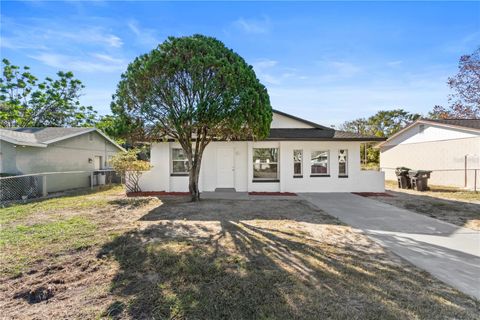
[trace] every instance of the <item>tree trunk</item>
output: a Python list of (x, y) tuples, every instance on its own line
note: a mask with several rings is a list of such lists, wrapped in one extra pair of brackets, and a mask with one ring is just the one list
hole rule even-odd
[(200, 199), (200, 194), (198, 186), (200, 167), (200, 163), (195, 163), (192, 167), (189, 174), (189, 191), (191, 196), (191, 200), (192, 202), (199, 201)]

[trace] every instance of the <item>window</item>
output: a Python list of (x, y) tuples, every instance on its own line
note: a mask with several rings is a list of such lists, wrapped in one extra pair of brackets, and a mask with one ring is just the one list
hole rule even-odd
[(278, 180), (278, 148), (253, 148), (253, 180)]
[(313, 151), (311, 154), (311, 175), (314, 176), (328, 176), (329, 174), (329, 151)]
[(93, 134), (91, 131), (88, 135), (89, 141), (93, 141)]
[(303, 150), (294, 150), (293, 152), (294, 170), (294, 177), (301, 177), (303, 173), (302, 167), (303, 155)]
[(110, 168), (112, 168), (112, 163), (113, 155), (108, 155), (107, 158), (107, 160), (105, 164), (105, 167)]
[(339, 168), (339, 176), (342, 177), (347, 177), (348, 175), (348, 150), (342, 149), (344, 150), (339, 150), (338, 158)]
[(188, 161), (183, 149), (179, 148), (172, 148), (172, 173), (175, 174), (188, 174)]

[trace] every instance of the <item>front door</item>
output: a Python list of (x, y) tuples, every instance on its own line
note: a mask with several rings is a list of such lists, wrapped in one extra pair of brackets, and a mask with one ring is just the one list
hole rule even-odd
[(94, 170), (100, 170), (102, 167), (102, 157), (100, 156), (94, 156)]
[(234, 188), (234, 148), (217, 148), (217, 157), (216, 161), (217, 167), (217, 188)]

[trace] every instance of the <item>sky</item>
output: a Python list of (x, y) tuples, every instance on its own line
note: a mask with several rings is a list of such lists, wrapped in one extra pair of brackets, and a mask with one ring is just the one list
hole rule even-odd
[(85, 85), (81, 99), (82, 104), (91, 105), (102, 114), (110, 113), (110, 101), (122, 73), (134, 58), (153, 49), (169, 36), (186, 36), (199, 33), (217, 38), (240, 55), (253, 66), (258, 78), (267, 87), (273, 108), (326, 125), (338, 125), (345, 121), (369, 116), (380, 110), (403, 108), (411, 112), (427, 113), (436, 105), (447, 105), (447, 96), (451, 92), (446, 83), (448, 77), (456, 73), (460, 56), (474, 51), (480, 44), (480, 2), (155, 2), (95, 1), (83, 2), (33, 1), (9, 2), (1, 1), (0, 57), (9, 59), (14, 65), (30, 65), (31, 72), (41, 79), (53, 75), (59, 70), (72, 71)]

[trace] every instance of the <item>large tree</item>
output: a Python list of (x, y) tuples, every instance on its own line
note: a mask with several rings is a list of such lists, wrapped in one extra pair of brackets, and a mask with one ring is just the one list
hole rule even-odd
[(449, 97), (449, 101), (450, 105), (447, 107), (439, 106), (435, 106), (430, 116), (434, 118), (480, 118), (480, 47), (471, 54), (461, 56), (459, 63), (457, 75), (449, 78), (447, 83), (453, 92)]
[(76, 79), (72, 72), (57, 72), (58, 79), (47, 78), (41, 82), (30, 72), (28, 67), (21, 68), (10, 63), (7, 59), (2, 59), (2, 74), (0, 80), (0, 127), (41, 127), (52, 126), (56, 127), (93, 125), (96, 113), (91, 106), (84, 106), (80, 104), (79, 99), (83, 86), (80, 80)]
[(252, 68), (237, 54), (228, 48), (221, 42), (213, 38), (199, 35), (184, 37), (171, 37), (149, 53), (138, 57), (128, 67), (127, 71), (123, 74), (114, 99), (115, 105), (121, 107), (124, 113), (142, 122), (150, 139), (168, 138), (179, 142), (187, 157), (189, 166), (189, 189), (193, 201), (199, 200), (200, 196), (198, 182), (202, 156), (206, 146), (213, 140), (260, 139), (267, 137), (272, 117), (272, 110), (266, 88), (259, 82)]

